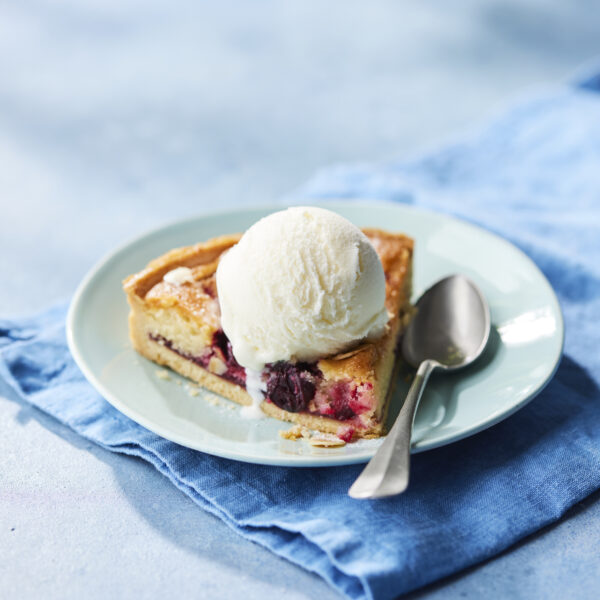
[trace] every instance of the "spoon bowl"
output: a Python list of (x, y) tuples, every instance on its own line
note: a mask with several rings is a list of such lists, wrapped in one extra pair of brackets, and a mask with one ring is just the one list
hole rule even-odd
[(438, 367), (450, 370), (462, 368), (472, 363), (482, 352), (488, 342), (490, 331), (490, 315), (487, 303), (479, 288), (467, 278), (461, 275), (454, 275), (440, 280), (425, 292), (418, 301), (416, 305), (417, 312), (404, 334), (402, 345), (402, 357), (416, 369), (423, 361), (432, 360), (438, 362)]
[(348, 492), (351, 497), (359, 499), (383, 498), (401, 493), (408, 487), (410, 468), (410, 444), (414, 416), (428, 378), (437, 369), (448, 371), (459, 369), (469, 365), (481, 355), (488, 341), (490, 333), (490, 314), (488, 305), (482, 293), (472, 281), (461, 275), (454, 275), (439, 281), (425, 292), (416, 304), (416, 314), (404, 334), (402, 345), (402, 356), (417, 372), (397, 419), (385, 440)]

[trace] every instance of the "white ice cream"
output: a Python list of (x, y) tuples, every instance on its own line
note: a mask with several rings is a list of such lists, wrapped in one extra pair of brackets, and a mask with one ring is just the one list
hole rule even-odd
[(246, 390), (252, 400), (252, 405), (243, 406), (240, 411), (241, 417), (249, 419), (260, 419), (266, 416), (260, 408), (266, 390), (266, 386), (261, 377), (261, 373), (250, 369), (246, 368)]
[(378, 255), (366, 236), (354, 225), (342, 217), (328, 210), (310, 207), (295, 207), (272, 214), (253, 225), (235, 246), (221, 258), (216, 276), (223, 328), (231, 342), (234, 355), (238, 362), (247, 369), (259, 371), (268, 363), (284, 360), (311, 360), (343, 351), (360, 340), (377, 337), (382, 334), (389, 317), (385, 307), (385, 276)]

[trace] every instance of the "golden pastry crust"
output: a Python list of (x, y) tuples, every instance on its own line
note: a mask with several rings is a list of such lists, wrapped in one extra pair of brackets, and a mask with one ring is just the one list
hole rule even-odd
[[(129, 298), (132, 293), (142, 298), (157, 284), (161, 282), (165, 274), (178, 267), (187, 267), (192, 269), (194, 280), (199, 281), (215, 274), (220, 255), (239, 241), (241, 234), (227, 234), (191, 246), (176, 248), (153, 260), (141, 271), (126, 278), (123, 282), (124, 289)], [(164, 296), (173, 296), (174, 290), (170, 290)]]
[[(123, 284), (131, 309), (129, 323), (130, 335), (134, 348), (145, 357), (170, 368), (209, 389), (241, 404), (251, 405), (251, 399), (242, 386), (222, 377), (224, 365), (217, 359), (209, 365), (200, 365), (193, 357), (200, 356), (213, 340), (214, 333), (220, 329), (220, 315), (215, 279), (215, 275), (220, 256), (240, 240), (241, 234), (233, 234), (218, 237), (192, 246), (175, 249), (152, 261), (142, 271), (126, 278)], [(386, 278), (386, 307), (391, 316), (384, 334), (377, 342), (362, 344), (347, 352), (319, 360), (316, 365), (327, 382), (350, 380), (362, 384), (371, 384), (376, 401), (374, 406), (353, 423), (351, 437), (374, 437), (382, 435), (395, 377), (397, 340), (413, 312), (409, 302), (411, 293), (413, 241), (406, 236), (367, 227), (364, 231), (380, 257)], [(261, 405), (264, 412), (273, 417), (337, 435), (350, 429), (348, 423), (327, 416), (306, 412), (289, 412), (266, 400)], [(191, 269), (191, 280), (180, 285), (168, 283), (163, 278), (169, 271), (182, 266)]]

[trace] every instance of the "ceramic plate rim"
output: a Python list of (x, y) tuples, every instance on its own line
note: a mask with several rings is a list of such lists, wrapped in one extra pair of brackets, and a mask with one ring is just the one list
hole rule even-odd
[[(86, 291), (107, 266), (112, 261), (128, 249), (154, 236), (182, 226), (191, 221), (217, 217), (227, 218), (238, 213), (263, 212), (284, 209), (286, 204), (272, 204), (240, 206), (223, 210), (212, 210), (174, 220), (163, 225), (151, 228), (129, 239), (106, 254), (91, 267), (78, 286), (69, 305), (66, 321), (66, 336), (69, 349), (77, 365), (90, 384), (116, 409), (135, 422), (161, 437), (186, 447), (212, 455), (249, 463), (276, 466), (311, 467), (318, 466), (337, 466), (367, 462), (376, 450), (376, 446), (366, 449), (364, 454), (348, 456), (338, 455), (298, 455), (264, 456), (260, 460), (235, 450), (214, 452), (205, 444), (191, 445), (189, 439), (170, 430), (166, 430), (151, 420), (133, 410), (104, 384), (88, 365), (76, 339), (77, 317)], [(532, 259), (519, 248), (503, 237), (479, 225), (447, 213), (403, 204), (364, 199), (350, 200), (307, 201), (306, 205), (319, 206), (332, 209), (341, 208), (367, 209), (375, 207), (409, 212), (456, 222), (490, 236), (518, 253), (520, 259), (533, 268), (544, 282), (557, 319), (557, 333), (560, 337), (559, 349), (553, 357), (553, 366), (544, 380), (540, 380), (536, 388), (506, 409), (491, 413), (471, 426), (439, 440), (413, 446), (412, 454), (438, 448), (476, 434), (504, 420), (522, 408), (532, 400), (545, 388), (555, 375), (563, 354), (565, 337), (564, 318), (561, 307), (555, 292), (545, 275)]]

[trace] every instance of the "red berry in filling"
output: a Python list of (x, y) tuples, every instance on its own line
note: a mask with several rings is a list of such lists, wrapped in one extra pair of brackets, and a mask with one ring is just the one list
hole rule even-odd
[(302, 362), (292, 363), (282, 361), (267, 366), (267, 398), (276, 405), (285, 410), (295, 412), (306, 410), (310, 401), (314, 398), (316, 389), (315, 380), (322, 376), (316, 365)]
[(351, 442), (354, 436), (355, 430), (355, 429), (351, 427), (348, 427), (343, 430), (339, 432), (338, 433), (338, 437), (342, 440), (347, 443)]
[(245, 387), (246, 375), (245, 370), (237, 361), (234, 357), (231, 344), (225, 333), (221, 330), (217, 330), (213, 335), (212, 346), (214, 353), (219, 355), (227, 367), (227, 371), (220, 376), (224, 378)]
[(334, 418), (341, 420), (347, 420), (353, 418), (356, 414), (349, 405), (351, 397), (350, 386), (348, 382), (341, 381), (332, 386), (329, 393), (331, 399), (330, 403), (333, 413)]

